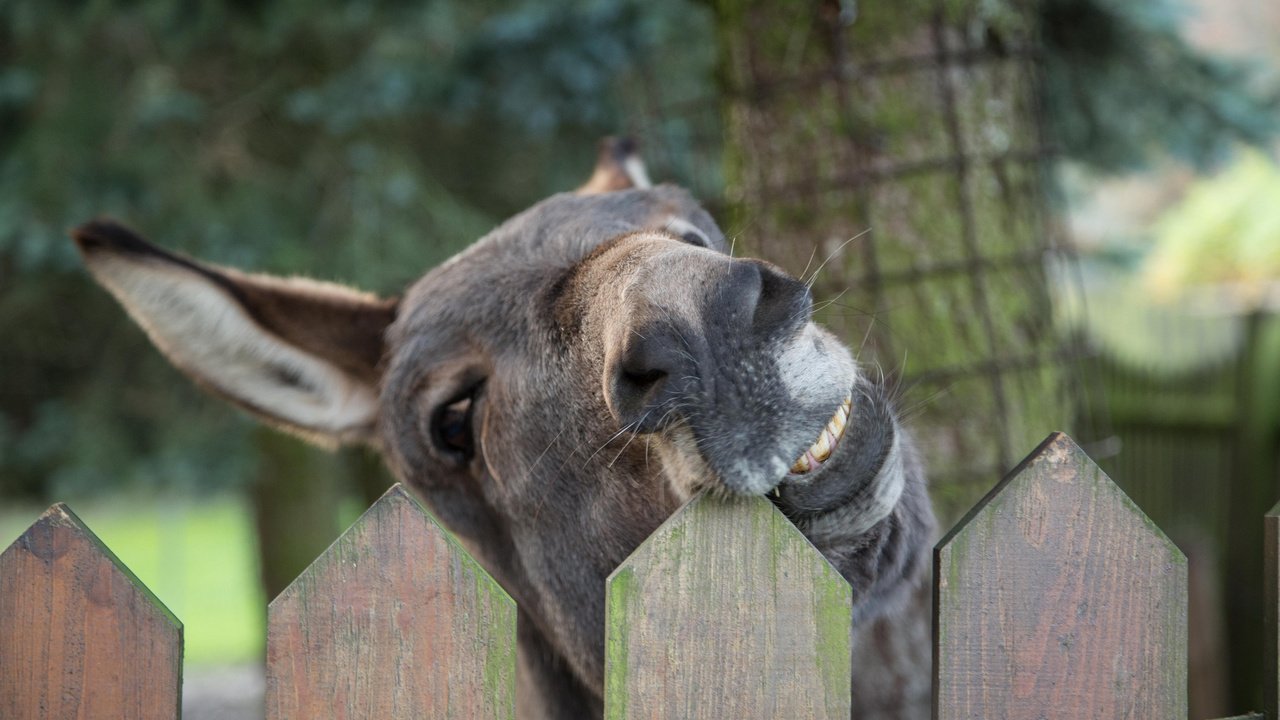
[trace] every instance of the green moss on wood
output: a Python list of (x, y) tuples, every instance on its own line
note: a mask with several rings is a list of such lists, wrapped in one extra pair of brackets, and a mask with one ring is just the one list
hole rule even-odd
[(817, 631), (817, 664), (823, 678), (828, 712), (834, 716), (839, 710), (848, 706), (851, 690), (852, 659), (850, 643), (852, 635), (852, 590), (848, 583), (829, 565), (815, 581), (815, 616), (818, 622)]
[(606, 642), (605, 717), (609, 720), (620, 720), (627, 717), (629, 660), (629, 605), (636, 591), (633, 571), (629, 568), (620, 568), (608, 582), (606, 609)]

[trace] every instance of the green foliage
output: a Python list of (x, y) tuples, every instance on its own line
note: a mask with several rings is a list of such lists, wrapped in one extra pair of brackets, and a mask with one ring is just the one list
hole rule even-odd
[(1144, 288), (1155, 297), (1166, 300), (1199, 285), (1227, 285), (1221, 288), (1247, 307), (1280, 278), (1280, 168), (1275, 161), (1258, 152), (1244, 153), (1237, 161), (1216, 176), (1197, 182), (1182, 201), (1156, 221), (1153, 246), (1142, 268)]
[[(586, 179), (600, 135), (638, 129), (644, 87), (660, 74), (667, 97), (709, 96), (714, 47), (687, 38), (712, 36), (709, 14), (680, 0), (545, 2), (382, 2), (102, 0), (86, 3), (0, 1), (0, 338), (0, 493), (40, 493), (47, 482), (60, 492), (125, 483), (205, 488), (251, 475), (248, 422), (196, 392), (160, 359), (140, 333), (82, 271), (65, 230), (100, 213), (119, 217), (159, 243), (221, 264), (345, 281), (391, 294), (516, 210)], [(681, 138), (679, 122), (655, 129)]]
[(1191, 48), (1177, 31), (1182, 14), (1175, 1), (1133, 2), (1126, 0), (1044, 0), (1040, 7), (1044, 53), (1044, 109), (1053, 140), (1066, 156), (1106, 173), (1140, 168), (1166, 153), (1203, 167), (1216, 161), (1237, 142), (1263, 144), (1280, 130), (1280, 92), (1259, 93), (1248, 65), (1210, 56)]
[[(1248, 346), (1247, 320), (1252, 312), (1274, 307), (1277, 282), (1280, 278), (1280, 170), (1274, 160), (1258, 151), (1244, 151), (1216, 175), (1198, 179), (1188, 188), (1184, 196), (1150, 225), (1148, 239), (1128, 252), (1113, 248), (1113, 258), (1096, 252), (1079, 260), (1078, 279), (1064, 275), (1052, 285), (1059, 291), (1054, 305), (1063, 326), (1081, 328), (1105, 354), (1127, 369), (1169, 377), (1230, 365)], [(1079, 294), (1070, 291), (1078, 281), (1084, 283)]]

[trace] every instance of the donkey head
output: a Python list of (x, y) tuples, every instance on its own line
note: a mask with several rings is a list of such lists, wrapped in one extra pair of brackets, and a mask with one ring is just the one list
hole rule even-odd
[(772, 496), (790, 515), (801, 520), (839, 509), (841, 532), (853, 537), (884, 521), (898, 505), (906, 483), (898, 432), (881, 396), (861, 377), (848, 349), (811, 321), (812, 301), (808, 286), (766, 262), (730, 257), (722, 232), (686, 192), (671, 186), (649, 187), (641, 165), (626, 142), (605, 142), (596, 172), (579, 191), (551, 197), (516, 216), (412, 285), (399, 300), (386, 300), (330, 284), (249, 274), (192, 261), (152, 246), (116, 224), (95, 221), (73, 232), (91, 273), (115, 296), (165, 354), (196, 381), (267, 421), (320, 443), (363, 441), (380, 447), (397, 477), (411, 485), (516, 598), (521, 610), (522, 653), (552, 657), (564, 676), (559, 694), (585, 687), (587, 708), (599, 697), (603, 672), (604, 578), (671, 512), (700, 488)]

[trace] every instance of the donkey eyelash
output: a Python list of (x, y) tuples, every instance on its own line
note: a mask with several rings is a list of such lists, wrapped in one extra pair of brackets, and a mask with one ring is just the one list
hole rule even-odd
[(439, 422), (439, 433), (441, 442), (453, 450), (465, 451), (469, 442), (468, 433), (469, 415), (471, 403), (468, 398), (446, 407), (442, 412)]
[(700, 233), (690, 232), (686, 232), (679, 236), (681, 240), (688, 244), (698, 247), (706, 248), (708, 245), (707, 240)]
[(433, 413), (431, 424), (432, 439), (439, 450), (456, 461), (462, 463), (469, 462), (475, 455), (476, 450), (474, 421), (475, 401), (484, 383), (476, 383), (467, 389), (460, 395), (438, 407)]
[(688, 221), (672, 216), (667, 223), (664, 229), (677, 239), (693, 246), (705, 248), (710, 248), (710, 240), (703, 231)]

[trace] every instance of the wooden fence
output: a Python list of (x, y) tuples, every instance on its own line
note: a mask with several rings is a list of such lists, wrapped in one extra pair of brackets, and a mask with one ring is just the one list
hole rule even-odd
[[(939, 719), (1186, 718), (1187, 565), (1184, 556), (1069, 438), (1054, 434), (984, 498), (936, 547), (934, 563), (934, 716)], [(698, 498), (672, 516), (608, 580), (606, 648), (606, 717), (622, 718), (850, 718), (851, 588), (783, 516), (766, 500)], [(511, 718), (515, 715), (516, 607), (513, 601), (404, 489), (396, 485), (268, 607), (267, 718)], [(180, 713), (182, 626), (67, 507), (55, 504), (0, 556), (0, 718), (176, 718)], [(1275, 509), (1266, 516), (1266, 713), (1241, 717), (1279, 719), (1277, 713), (1277, 601), (1280, 596), (1280, 517)]]

